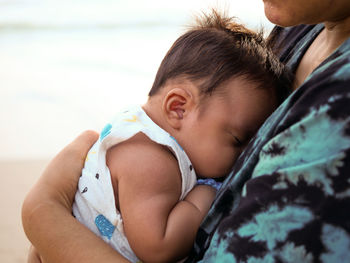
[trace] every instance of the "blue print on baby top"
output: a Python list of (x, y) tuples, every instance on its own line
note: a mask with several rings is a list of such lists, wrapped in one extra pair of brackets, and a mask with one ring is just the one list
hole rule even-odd
[(112, 126), (109, 122), (103, 129), (101, 132), (100, 137), (100, 141), (101, 141), (109, 134), (110, 134)]
[(174, 140), (180, 148), (182, 151), (183, 149), (176, 139), (172, 136), (169, 137)]
[(102, 236), (104, 236), (108, 238), (109, 239), (111, 239), (113, 233), (115, 229), (115, 226), (106, 218), (101, 214), (95, 218), (95, 223)]

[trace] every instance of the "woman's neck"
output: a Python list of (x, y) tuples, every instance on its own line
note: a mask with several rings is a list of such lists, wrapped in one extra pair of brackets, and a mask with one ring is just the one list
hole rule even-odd
[(316, 68), (328, 57), (345, 41), (350, 37), (350, 16), (342, 20), (329, 22), (324, 22), (325, 28), (316, 38), (310, 46), (306, 52), (301, 60), (299, 65), (297, 69), (294, 83), (293, 88), (297, 89), (313, 71)]
[(328, 49), (332, 52), (338, 48), (342, 43), (350, 37), (350, 16), (346, 18), (339, 21), (329, 22), (325, 22), (324, 25), (325, 25), (324, 36), (325, 44), (327, 45)]

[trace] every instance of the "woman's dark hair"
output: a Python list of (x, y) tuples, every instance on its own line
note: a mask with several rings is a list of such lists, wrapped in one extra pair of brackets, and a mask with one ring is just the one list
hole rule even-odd
[(153, 96), (165, 85), (168, 80), (180, 77), (184, 77), (197, 83), (201, 94), (211, 94), (224, 82), (233, 77), (243, 76), (248, 80), (256, 83), (262, 88), (270, 88), (275, 89), (279, 104), (283, 101), (290, 92), (290, 76), (285, 67), (267, 46), (262, 32), (258, 33), (252, 31), (240, 24), (236, 23), (234, 18), (223, 15), (214, 10), (209, 14), (204, 14), (196, 19), (196, 24), (190, 28), (187, 32), (178, 38), (167, 53), (162, 62), (159, 68), (149, 96)]

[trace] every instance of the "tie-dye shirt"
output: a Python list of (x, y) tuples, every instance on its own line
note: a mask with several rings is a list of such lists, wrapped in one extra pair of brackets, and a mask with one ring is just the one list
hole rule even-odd
[[(265, 123), (237, 162), (233, 171), (225, 181), (208, 215), (199, 230), (194, 248), (187, 262), (201, 261), (208, 262), (350, 262), (350, 42), (349, 38), (334, 53), (318, 66), (299, 88), (285, 101)], [(278, 34), (276, 46), (282, 46), (279, 51), (281, 61), (287, 64), (294, 72), (302, 56), (314, 39), (323, 30), (323, 24), (314, 26), (301, 26), (283, 29), (274, 28)]]

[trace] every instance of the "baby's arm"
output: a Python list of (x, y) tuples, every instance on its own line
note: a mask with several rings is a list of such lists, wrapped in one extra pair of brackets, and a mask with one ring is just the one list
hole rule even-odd
[[(216, 194), (216, 190), (212, 187), (207, 185), (196, 185), (189, 193), (185, 198), (184, 201), (185, 201), (195, 206), (201, 215), (201, 219), (203, 219), (206, 214), (207, 214)], [(197, 230), (199, 226), (200, 225), (198, 225)]]
[(118, 179), (114, 186), (118, 185), (117, 189), (120, 209), (123, 219), (125, 233), (134, 252), (142, 261), (151, 262), (164, 262), (175, 261), (186, 256), (192, 247), (199, 226), (215, 196), (215, 192), (211, 187), (202, 185), (195, 187), (183, 201), (178, 201), (181, 191), (181, 177), (177, 161), (173, 155), (164, 147), (158, 145), (139, 136), (139, 138), (119, 145), (109, 150), (107, 162), (112, 175), (112, 179)]

